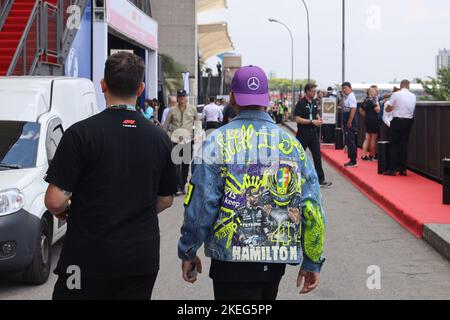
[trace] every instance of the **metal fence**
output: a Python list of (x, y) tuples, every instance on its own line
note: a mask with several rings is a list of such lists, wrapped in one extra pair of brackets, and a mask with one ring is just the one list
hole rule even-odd
[(430, 102), (418, 104), (410, 140), (408, 164), (411, 169), (418, 171), (434, 179), (441, 181), (443, 180), (442, 159), (446, 158), (450, 158), (450, 102), (444, 103), (437, 103)]
[[(446, 158), (450, 158), (450, 102), (420, 102), (417, 104), (415, 116), (410, 138), (408, 160), (408, 167), (413, 170), (421, 174), (434, 180), (442, 182), (443, 178), (442, 165), (442, 159)], [(364, 119), (357, 112), (358, 122), (358, 145), (362, 146), (365, 135), (365, 128)]]

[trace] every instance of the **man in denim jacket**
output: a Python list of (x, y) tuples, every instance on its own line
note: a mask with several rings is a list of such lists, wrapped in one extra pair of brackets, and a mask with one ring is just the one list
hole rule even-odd
[(287, 264), (301, 265), (296, 286), (302, 288), (300, 294), (309, 293), (318, 286), (320, 273), (324, 260), (322, 256), (325, 230), (325, 220), (318, 178), (315, 170), (298, 141), (292, 136), (279, 128), (265, 111), (269, 104), (269, 92), (267, 76), (261, 68), (250, 66), (237, 70), (232, 83), (231, 103), (238, 115), (230, 124), (215, 131), (209, 136), (194, 160), (193, 173), (185, 203), (184, 222), (179, 243), (178, 253), (181, 260), (184, 280), (193, 284), (197, 279), (197, 272), (201, 272), (201, 262), (196, 252), (204, 243), (206, 255), (212, 259), (210, 273), (214, 283), (214, 292), (216, 300), (276, 300), (279, 285)]

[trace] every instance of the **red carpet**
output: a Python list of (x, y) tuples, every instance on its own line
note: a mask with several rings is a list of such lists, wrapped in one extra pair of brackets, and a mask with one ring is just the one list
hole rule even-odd
[(325, 146), (322, 152), (323, 157), (354, 184), (358, 189), (379, 206), (398, 222), (420, 239), (423, 235), (423, 224), (450, 224), (450, 206), (446, 206), (442, 204), (442, 185), (425, 178), (409, 171), (407, 177), (389, 177), (377, 174), (377, 162), (364, 162), (360, 160), (358, 168), (347, 169), (343, 167), (344, 163), (348, 162), (347, 154), (342, 150), (327, 149)]

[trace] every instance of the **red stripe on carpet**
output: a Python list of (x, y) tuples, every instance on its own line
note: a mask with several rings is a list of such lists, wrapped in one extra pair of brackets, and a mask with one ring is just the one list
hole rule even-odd
[(371, 200), (379, 206), (393, 218), (417, 237), (423, 238), (423, 224), (450, 224), (450, 206), (442, 205), (442, 185), (409, 171), (407, 177), (390, 177), (377, 174), (377, 162), (364, 162), (360, 160), (357, 168), (344, 168), (343, 164), (349, 161), (347, 155), (343, 150), (327, 149), (322, 150), (322, 156), (363, 193)]

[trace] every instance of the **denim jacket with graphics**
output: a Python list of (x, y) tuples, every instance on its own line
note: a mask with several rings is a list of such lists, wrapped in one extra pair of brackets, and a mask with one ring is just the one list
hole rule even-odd
[(185, 260), (193, 260), (199, 248), (204, 244), (206, 255), (211, 258), (229, 262), (245, 262), (278, 263), (300, 265), (304, 271), (319, 272), (325, 259), (322, 257), (325, 232), (325, 218), (318, 179), (315, 169), (297, 139), (276, 126), (267, 113), (247, 110), (239, 114), (230, 124), (215, 131), (209, 137), (196, 156), (192, 168), (192, 175), (185, 203), (184, 223), (182, 227), (178, 250), (179, 258)]

